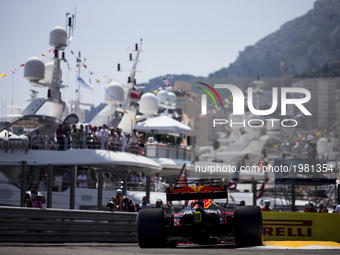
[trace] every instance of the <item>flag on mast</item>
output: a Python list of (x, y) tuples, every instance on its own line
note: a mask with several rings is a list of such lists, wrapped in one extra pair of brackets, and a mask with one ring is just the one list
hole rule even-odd
[(267, 172), (265, 172), (265, 178), (259, 190), (259, 194), (257, 195), (257, 199), (262, 198), (264, 193), (265, 183), (268, 182)]
[[(269, 181), (267, 171), (265, 171), (264, 174), (264, 180), (259, 190), (259, 192), (256, 198), (258, 199), (263, 197), (264, 194), (265, 184), (266, 183)], [(262, 169), (264, 168), (262, 167), (267, 165), (267, 163), (266, 158), (264, 157), (263, 156), (259, 164), (259, 168)]]
[(228, 183), (228, 189), (231, 190), (235, 190), (237, 186), (238, 180), (239, 182), (239, 178), (240, 172), (241, 162), (239, 162), (235, 172), (231, 178), (230, 179)]
[[(180, 174), (177, 179), (175, 183), (175, 187), (183, 187), (188, 186), (187, 177), (186, 167), (186, 163), (184, 163), (184, 164), (180, 173)], [(187, 206), (188, 206), (189, 202), (189, 200), (185, 200), (184, 205)]]
[(15, 68), (13, 68), (9, 71), (13, 74), (14, 74), (18, 72), (19, 71)]
[(231, 190), (235, 190), (237, 186), (237, 184), (239, 180), (241, 166), (244, 165), (244, 161), (247, 159), (249, 159), (248, 156), (248, 154), (247, 154), (240, 160), (239, 161), (236, 170), (233, 175), (230, 179), (228, 183), (228, 189)]
[(93, 86), (90, 84), (86, 82), (79, 76), (77, 76), (77, 84), (78, 84), (83, 87), (88, 89), (93, 90)]
[(186, 168), (186, 164), (184, 164), (180, 173), (180, 174), (177, 179), (175, 185), (175, 187), (178, 186), (182, 187), (187, 186), (187, 177)]

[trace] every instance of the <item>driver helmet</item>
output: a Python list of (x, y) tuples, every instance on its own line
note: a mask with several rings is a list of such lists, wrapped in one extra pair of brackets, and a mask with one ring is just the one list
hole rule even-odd
[(162, 206), (162, 200), (160, 199), (159, 198), (156, 202), (156, 204), (160, 203)]
[(271, 204), (270, 200), (265, 200), (264, 204), (265, 202), (265, 205), (270, 205)]

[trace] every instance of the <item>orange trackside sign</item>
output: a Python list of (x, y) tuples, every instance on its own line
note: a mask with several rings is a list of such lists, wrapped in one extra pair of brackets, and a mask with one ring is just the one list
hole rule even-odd
[(303, 213), (281, 212), (263, 212), (263, 235), (265, 241), (278, 240), (298, 240), (331, 241), (340, 242), (340, 236), (338, 232), (340, 228), (340, 214), (326, 213)]

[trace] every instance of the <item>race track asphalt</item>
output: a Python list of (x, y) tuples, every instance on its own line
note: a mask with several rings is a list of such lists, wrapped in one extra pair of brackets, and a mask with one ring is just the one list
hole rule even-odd
[(0, 243), (0, 254), (3, 255), (74, 255), (109, 255), (107, 254), (132, 255), (138, 254), (153, 255), (192, 254), (199, 255), (205, 255), (209, 254), (214, 255), (236, 254), (245, 255), (264, 255), (268, 254), (283, 255), (283, 254), (298, 255), (340, 254), (340, 244), (332, 242), (266, 242), (264, 245), (255, 247), (242, 248), (238, 248), (233, 245), (216, 245), (212, 246), (180, 245), (176, 248), (166, 249), (142, 249), (136, 244), (99, 243), (69, 243), (61, 244), (17, 243)]

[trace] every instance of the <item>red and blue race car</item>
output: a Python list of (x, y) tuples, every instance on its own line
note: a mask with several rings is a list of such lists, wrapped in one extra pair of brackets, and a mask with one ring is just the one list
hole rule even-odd
[[(203, 185), (198, 183), (196, 186), (173, 187), (167, 189), (167, 205), (163, 208), (150, 208), (141, 210), (138, 214), (137, 219), (137, 233), (138, 243), (141, 248), (174, 247), (179, 243), (215, 244), (227, 242), (234, 242), (238, 247), (262, 245), (263, 240), (262, 235), (262, 212), (260, 207), (256, 206), (239, 206), (234, 209), (228, 207), (227, 203), (222, 206), (212, 200), (225, 198), (228, 202), (228, 189), (227, 185)], [(185, 208), (177, 212), (170, 203), (176, 200), (192, 201)]]

